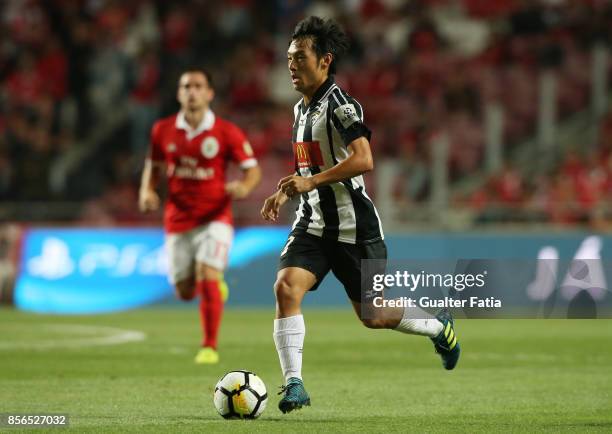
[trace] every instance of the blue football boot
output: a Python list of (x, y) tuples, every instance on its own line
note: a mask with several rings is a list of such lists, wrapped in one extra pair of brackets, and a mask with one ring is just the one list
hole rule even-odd
[(288, 413), (295, 409), (299, 409), (305, 406), (310, 406), (311, 404), (310, 398), (304, 387), (302, 380), (295, 377), (293, 377), (288, 380), (286, 385), (281, 387), (281, 392), (278, 394), (284, 394), (283, 398), (279, 402), (278, 406), (282, 413)]
[(441, 357), (444, 368), (448, 370), (454, 369), (460, 357), (460, 347), (454, 329), (454, 322), (450, 313), (446, 308), (437, 314), (436, 317), (443, 325), (443, 330), (435, 337), (431, 339), (434, 345), (436, 351)]

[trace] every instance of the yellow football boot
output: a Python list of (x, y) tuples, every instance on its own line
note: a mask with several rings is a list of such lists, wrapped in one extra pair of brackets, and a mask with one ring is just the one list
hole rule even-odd
[(218, 352), (214, 349), (210, 347), (204, 347), (200, 349), (195, 358), (195, 364), (217, 364), (219, 361), (219, 356)]

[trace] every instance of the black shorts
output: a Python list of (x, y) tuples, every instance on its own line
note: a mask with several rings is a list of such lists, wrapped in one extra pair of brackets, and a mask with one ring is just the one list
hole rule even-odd
[[(386, 267), (387, 251), (385, 243), (381, 240), (366, 244), (352, 244), (325, 239), (302, 231), (295, 231), (290, 234), (281, 254), (279, 262), (279, 270), (289, 267), (297, 267), (305, 269), (316, 275), (317, 283), (309, 290), (313, 291), (317, 289), (319, 285), (330, 270), (343, 285), (348, 296), (353, 301), (362, 302), (361, 288), (371, 288), (372, 274), (384, 274)], [(378, 261), (368, 261), (366, 270), (362, 270), (362, 263), (363, 259), (374, 259)]]

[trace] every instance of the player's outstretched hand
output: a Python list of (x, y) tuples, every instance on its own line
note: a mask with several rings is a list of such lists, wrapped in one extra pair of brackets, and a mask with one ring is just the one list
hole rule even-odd
[(263, 206), (261, 210), (261, 214), (264, 219), (270, 221), (276, 221), (278, 217), (280, 208), (288, 199), (288, 198), (282, 191), (278, 191), (272, 195), (265, 200)]
[(229, 194), (232, 199), (237, 200), (246, 198), (248, 196), (249, 192), (248, 188), (240, 181), (231, 181), (225, 185), (225, 191)]
[(316, 187), (312, 178), (313, 177), (304, 177), (295, 175), (291, 175), (281, 179), (278, 184), (278, 189), (288, 196), (292, 197), (297, 194), (305, 193), (311, 191)]
[(156, 191), (152, 190), (144, 190), (140, 191), (139, 198), (139, 208), (141, 212), (149, 212), (154, 211), (158, 209), (160, 205), (160, 200), (159, 196)]

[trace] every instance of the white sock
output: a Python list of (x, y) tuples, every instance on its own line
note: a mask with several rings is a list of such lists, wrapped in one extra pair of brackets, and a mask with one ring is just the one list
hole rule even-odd
[(305, 334), (305, 326), (302, 314), (274, 320), (274, 331), (273, 335), (283, 374), (286, 380), (292, 377), (302, 378), (301, 372), (302, 364), (302, 353)]
[(434, 337), (438, 335), (443, 329), (443, 324), (436, 318), (424, 311), (418, 308), (413, 307), (411, 308), (405, 308), (404, 311), (403, 316), (399, 323), (394, 330), (404, 333)]

